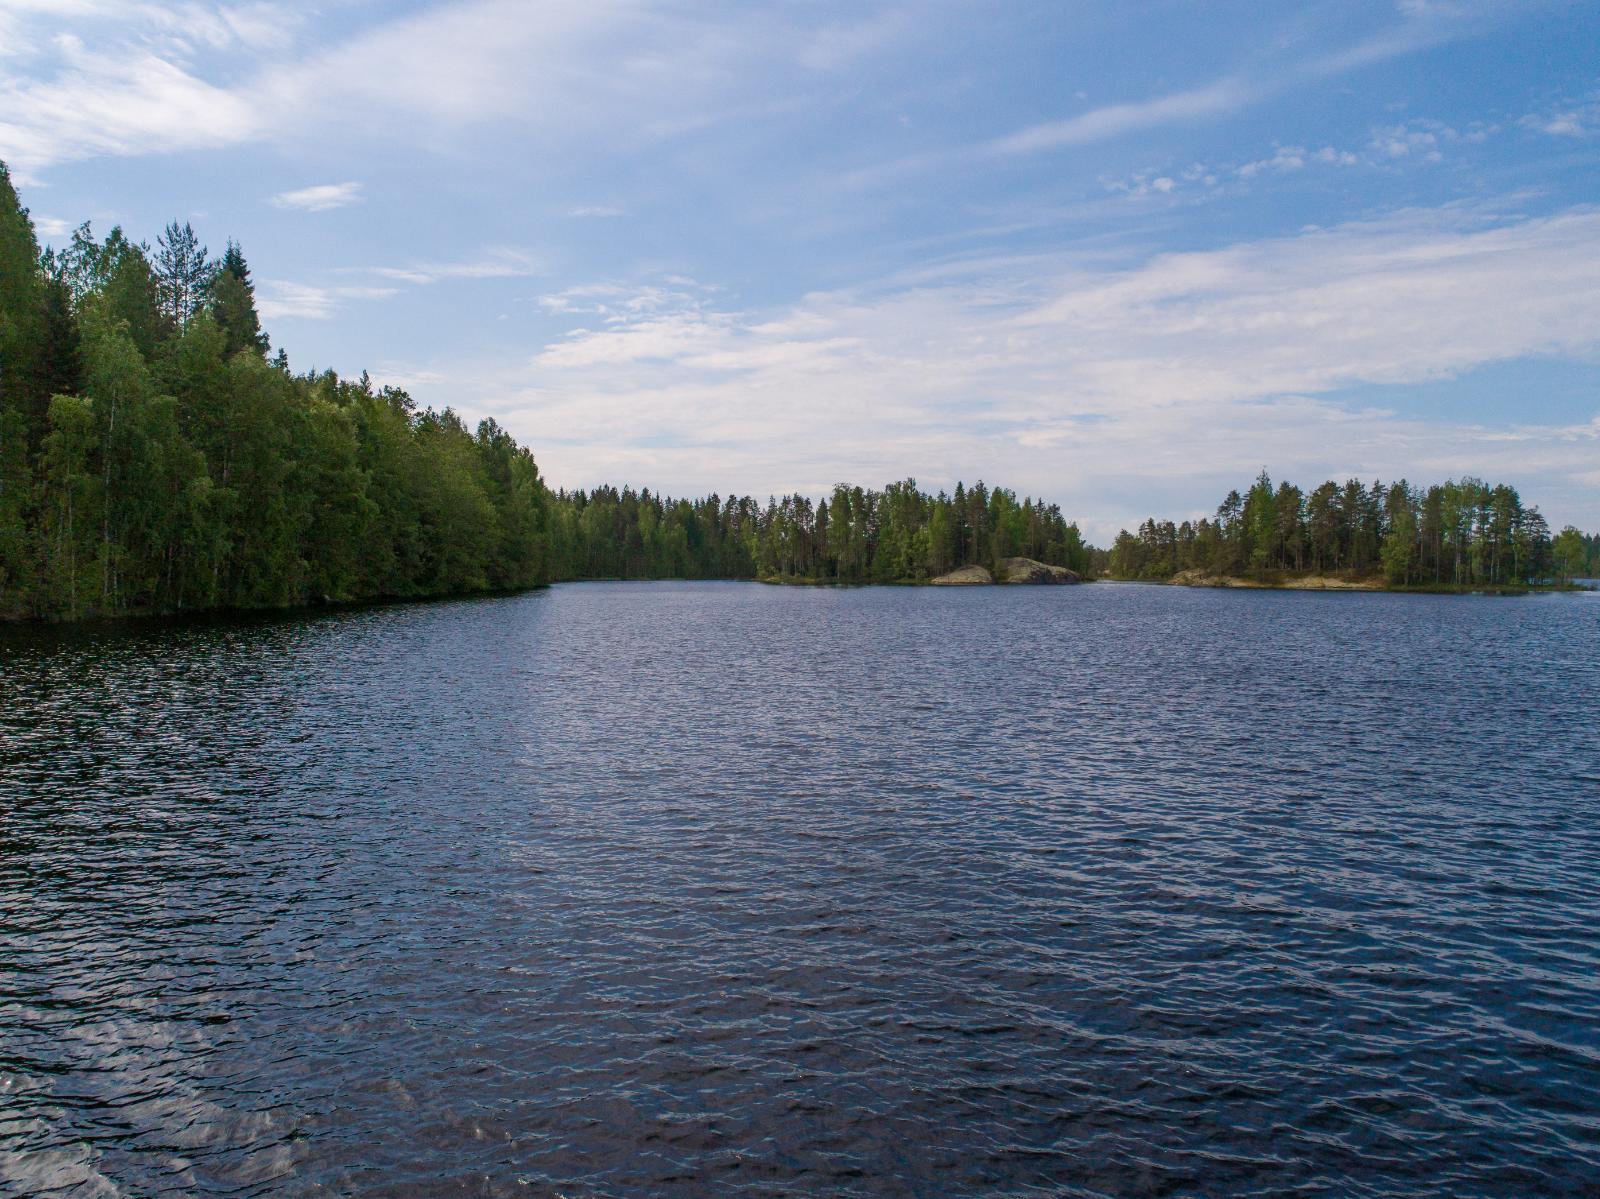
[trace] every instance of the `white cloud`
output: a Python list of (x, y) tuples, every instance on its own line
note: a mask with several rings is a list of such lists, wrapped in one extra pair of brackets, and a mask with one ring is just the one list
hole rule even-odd
[[(521, 277), (537, 273), (539, 266), (529, 255), (514, 249), (497, 249), (478, 259), (455, 263), (421, 263), (403, 267), (387, 267), (346, 270), (345, 274), (371, 274), (389, 282), (378, 284), (319, 285), (283, 280), (266, 280), (259, 306), (264, 319), (328, 320), (338, 314), (351, 301), (388, 299), (400, 293), (398, 284), (425, 285), (444, 279), (472, 279)], [(425, 382), (433, 377), (429, 372), (413, 371), (392, 364), (384, 369), (387, 377), (406, 377), (414, 383)]]
[(1027, 153), (1088, 144), (1155, 126), (1200, 120), (1236, 111), (1257, 99), (1257, 90), (1237, 80), (1224, 79), (1203, 87), (1139, 102), (1118, 104), (1097, 108), (1071, 118), (1034, 125), (998, 139), (992, 143), (991, 149), (1002, 154)]
[(1587, 102), (1570, 104), (1524, 117), (1520, 123), (1523, 127), (1557, 137), (1581, 139), (1600, 131), (1600, 97), (1591, 97)]
[(1446, 16), (1436, 5), (1405, 13), (1409, 19), (1405, 27), (1323, 56), (1260, 71), (1252, 77), (1227, 76), (1204, 85), (1148, 99), (1104, 106), (1064, 119), (1037, 124), (996, 139), (987, 146), (991, 152), (1005, 155), (1029, 153), (1085, 145), (1168, 125), (1195, 123), (1231, 114), (1258, 103), (1292, 86), (1327, 78), (1413, 52), (1449, 38), (1451, 21), (1435, 19)]
[(1354, 152), (1337, 150), (1331, 146), (1326, 146), (1314, 153), (1311, 157), (1315, 162), (1327, 165), (1353, 166), (1359, 163), (1359, 158)]
[(914, 472), (935, 487), (981, 474), (1059, 501), (1103, 538), (1166, 495), (1194, 494), (1197, 477), (1233, 484), (1263, 464), (1300, 479), (1355, 472), (1429, 479), (1465, 472), (1543, 481), (1528, 494), (1558, 519), (1600, 520), (1600, 506), (1580, 481), (1600, 452), (1600, 427), (1412, 420), (1319, 397), (1361, 383), (1415, 384), (1530, 355), (1588, 356), (1600, 348), (1600, 210), (1579, 208), (1546, 218), (1501, 221), (1484, 212), (1450, 207), (1203, 252), (1166, 255), (1112, 271), (1053, 257), (1003, 260), (851, 291), (817, 294), (780, 313), (742, 312), (689, 288), (604, 286), (545, 298), (547, 311), (596, 315), (498, 382), (484, 382), (478, 403), (532, 442), (550, 476), (565, 485), (594, 483), (625, 468), (631, 479), (673, 489), (820, 490), (840, 478), (882, 480)]
[(0, 77), (0, 143), (8, 159), (30, 172), (60, 162), (99, 155), (127, 155), (224, 146), (257, 136), (263, 128), (256, 108), (240, 96), (199, 79), (175, 63), (152, 53), (129, 50), (114, 54), (97, 54), (86, 49), (76, 39), (64, 34), (55, 41), (65, 70), (49, 81), (11, 76)]
[(269, 201), (274, 207), (312, 212), (320, 212), (347, 206), (361, 202), (362, 183), (352, 181), (342, 183), (318, 185), (282, 192), (271, 197)]
[(541, 272), (541, 265), (535, 257), (523, 251), (511, 248), (497, 248), (479, 258), (455, 263), (416, 263), (399, 267), (371, 267), (369, 273), (385, 278), (412, 284), (428, 284), (444, 279), (516, 278), (536, 275)]
[(609, 324), (617, 324), (664, 312), (702, 311), (709, 307), (713, 295), (718, 289), (703, 286), (695, 280), (681, 276), (668, 276), (655, 283), (645, 284), (600, 283), (567, 288), (560, 292), (539, 297), (537, 302), (542, 309), (552, 313), (596, 315)]
[(268, 320), (290, 319), (323, 320), (331, 318), (350, 300), (384, 299), (396, 294), (396, 288), (350, 286), (326, 287), (279, 280), (269, 280), (264, 283), (263, 293), (258, 302), (261, 315)]
[[(1178, 181), (1169, 175), (1160, 174), (1154, 171), (1142, 171), (1127, 179), (1115, 180), (1100, 180), (1107, 191), (1124, 194), (1132, 198), (1142, 198), (1152, 194), (1169, 195), (1179, 187)], [(1184, 182), (1191, 182), (1206, 178), (1203, 172), (1194, 174), (1184, 172)]]
[[(656, 0), (617, 0), (531, 5), (522, 0), (477, 0), (413, 9), (293, 55), (303, 7), (171, 0), (121, 4), (106, 0), (29, 1), (8, 6), (37, 68), (26, 76), (0, 76), (0, 153), (27, 171), (100, 155), (136, 155), (274, 140), (298, 147), (314, 142), (339, 151), (376, 142), (457, 148), (462, 130), (498, 122), (515, 125), (523, 152), (591, 151), (599, 135), (615, 151), (737, 120), (816, 107), (816, 76), (912, 41), (934, 23), (907, 6), (883, 3), (856, 20), (829, 23), (823, 8), (722, 7), (709, 13)], [(1418, 10), (1396, 32), (1314, 60), (1282, 64), (1160, 96), (1111, 105), (1022, 129), (983, 145), (927, 150), (876, 170), (881, 175), (1097, 142), (1164, 125), (1190, 123), (1226, 115), (1306, 80), (1321, 78), (1431, 44), (1456, 24)], [(55, 24), (54, 43), (40, 34), (39, 15)]]
[(1441, 146), (1459, 140), (1460, 136), (1456, 130), (1440, 122), (1427, 120), (1418, 120), (1372, 130), (1370, 149), (1376, 157), (1390, 159), (1413, 158), (1426, 162), (1437, 162), (1442, 160)]
[(607, 218), (627, 215), (626, 210), (618, 207), (604, 206), (580, 206), (569, 209), (567, 215), (574, 218)]
[(911, 26), (911, 16), (905, 10), (891, 9), (868, 19), (847, 24), (829, 24), (802, 40), (798, 58), (803, 65), (818, 72), (836, 70), (904, 38)]
[(1278, 148), (1272, 157), (1247, 163), (1239, 168), (1237, 173), (1243, 178), (1249, 178), (1263, 171), (1297, 171), (1306, 165), (1306, 150), (1302, 147), (1291, 146)]
[[(144, 154), (241, 144), (275, 137), (303, 145), (307, 138), (446, 143), (464, 127), (500, 120), (516, 122), (527, 146), (589, 145), (596, 129), (606, 129), (614, 144), (659, 138), (737, 116), (737, 107), (720, 101), (736, 82), (773, 78), (773, 64), (783, 63), (798, 77), (790, 28), (753, 10), (712, 21), (683, 9), (641, 0), (593, 0), (585, 4), (528, 5), (520, 0), (471, 0), (384, 20), (313, 54), (288, 55), (299, 10), (260, 4), (64, 2), (60, 5), (31, 3), (0, 11), (10, 57), (27, 57), (28, 74), (7, 72), (8, 56), (0, 53), (0, 150), (11, 164), (33, 170), (92, 156)], [(237, 47), (252, 50), (245, 72), (224, 51)]]
[(1153, 169), (1144, 170), (1124, 179), (1102, 180), (1102, 185), (1110, 192), (1123, 194), (1135, 199), (1155, 195), (1168, 195), (1195, 184), (1211, 190), (1227, 175), (1246, 183), (1262, 176), (1289, 174), (1311, 166), (1354, 166), (1366, 161), (1356, 154), (1327, 146), (1315, 151), (1296, 145), (1278, 145), (1270, 156), (1236, 165), (1193, 163), (1172, 174), (1163, 174)]
[(1421, 119), (1372, 130), (1367, 147), (1360, 153), (1326, 145), (1314, 151), (1303, 145), (1276, 145), (1271, 155), (1236, 165), (1193, 163), (1172, 175), (1162, 175), (1157, 169), (1146, 169), (1124, 179), (1101, 180), (1106, 190), (1139, 199), (1154, 193), (1168, 194), (1184, 185), (1200, 183), (1209, 190), (1228, 177), (1247, 183), (1269, 176), (1294, 174), (1309, 167), (1396, 167), (1405, 162), (1432, 165), (1443, 160), (1442, 146), (1480, 143), (1499, 130), (1499, 126), (1475, 125), (1463, 133), (1439, 121)]
[(1543, 132), (1554, 135), (1583, 137), (1587, 131), (1580, 116), (1575, 112), (1557, 114), (1539, 126)]

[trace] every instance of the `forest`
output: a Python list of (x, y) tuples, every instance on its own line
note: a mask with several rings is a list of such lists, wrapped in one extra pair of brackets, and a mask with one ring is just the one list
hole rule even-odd
[(1403, 480), (1393, 483), (1325, 482), (1308, 493), (1285, 481), (1275, 487), (1264, 469), (1247, 492), (1230, 491), (1212, 517), (1178, 523), (1147, 519), (1136, 533), (1121, 531), (1110, 550), (1108, 569), (1114, 578), (1165, 581), (1188, 571), (1203, 578), (1240, 577), (1268, 580), (1309, 574), (1382, 581), (1390, 587), (1520, 587), (1600, 576), (1600, 539), (1569, 526), (1554, 536), (1537, 507), (1525, 506), (1514, 487), (1468, 478), (1417, 488)]
[(101, 240), (83, 224), (62, 251), (40, 251), (31, 221), (0, 165), (0, 615), (55, 618), (227, 608), (261, 608), (379, 597), (421, 597), (536, 585), (548, 580), (547, 496), (530, 453), (489, 420), (470, 430), (452, 411), (418, 410), (405, 392), (323, 373), (294, 376), (282, 351), (269, 360), (246, 258), (234, 243), (215, 261), (188, 225), (168, 225), (153, 251), (114, 228)]
[(878, 490), (840, 485), (816, 504), (801, 494), (769, 499), (764, 507), (749, 497), (674, 500), (644, 492), (601, 487), (588, 492), (556, 492), (552, 498), (550, 538), (552, 571), (555, 578), (752, 578), (811, 583), (917, 583), (967, 563), (992, 567), (999, 559), (1022, 555), (1089, 573), (1092, 551), (1056, 506), (1018, 497), (1008, 489), (958, 483), (953, 494), (928, 495), (909, 479)]

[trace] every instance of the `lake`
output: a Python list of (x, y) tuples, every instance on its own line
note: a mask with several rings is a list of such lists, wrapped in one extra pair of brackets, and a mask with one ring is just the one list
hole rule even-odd
[(300, 616), (0, 631), (0, 1194), (66, 1196), (1139, 1195), (1578, 1196), (1600, 1191), (1600, 595), (1491, 598), (1159, 588), (827, 589), (665, 583), (567, 585), (523, 596)]

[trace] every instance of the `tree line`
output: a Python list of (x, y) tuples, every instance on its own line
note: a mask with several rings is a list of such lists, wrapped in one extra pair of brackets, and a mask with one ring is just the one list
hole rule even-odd
[(1391, 586), (1516, 586), (1594, 576), (1600, 565), (1600, 540), (1569, 526), (1554, 536), (1536, 506), (1525, 506), (1514, 487), (1468, 478), (1417, 488), (1406, 483), (1325, 482), (1308, 493), (1285, 481), (1275, 486), (1264, 469), (1247, 492), (1230, 491), (1211, 518), (1180, 522), (1145, 520), (1136, 533), (1120, 532), (1111, 549), (1107, 566), (1114, 578), (1165, 580), (1188, 570), (1207, 576), (1269, 576), (1287, 574), (1338, 574), (1354, 578), (1382, 577)]
[(0, 163), (0, 615), (72, 618), (93, 614), (292, 606), (329, 600), (427, 596), (534, 585), (548, 580), (547, 497), (532, 456), (491, 420), (470, 429), (451, 411), (418, 410), (406, 392), (322, 372), (294, 375), (282, 351), (270, 361), (248, 266), (237, 244), (214, 260), (188, 224), (167, 226), (154, 249), (114, 228), (102, 239), (85, 223), (62, 251), (40, 251), (33, 224)]
[(609, 487), (553, 495), (550, 536), (553, 574), (557, 578), (763, 578), (816, 583), (875, 583), (922, 582), (962, 565), (977, 564), (993, 569), (1001, 558), (1027, 556), (1089, 574), (1093, 552), (1058, 507), (979, 482), (969, 488), (958, 482), (953, 493), (929, 494), (909, 478), (877, 490), (840, 484), (817, 503), (802, 494), (769, 499), (764, 506), (749, 496), (687, 500)]

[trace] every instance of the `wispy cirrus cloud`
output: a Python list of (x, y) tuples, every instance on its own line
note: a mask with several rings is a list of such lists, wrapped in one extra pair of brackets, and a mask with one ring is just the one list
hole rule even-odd
[(390, 287), (352, 286), (321, 286), (281, 280), (266, 280), (257, 304), (262, 316), (269, 320), (289, 319), (318, 321), (330, 319), (341, 311), (349, 301), (385, 299), (396, 294), (397, 289)]
[(367, 273), (383, 278), (416, 285), (428, 284), (447, 279), (495, 279), (529, 277), (541, 273), (542, 267), (538, 259), (527, 251), (500, 246), (479, 257), (457, 262), (421, 262), (400, 266), (367, 268)]
[(986, 150), (998, 155), (1018, 155), (1081, 146), (1156, 128), (1215, 120), (1267, 100), (1295, 86), (1333, 77), (1422, 50), (1476, 30), (1494, 8), (1481, 2), (1447, 5), (1435, 2), (1400, 6), (1400, 14), (1406, 19), (1400, 26), (1327, 53), (1230, 74), (1200, 85), (1148, 98), (1104, 105), (1061, 119), (1035, 124), (991, 140)]
[[(29, 171), (92, 157), (138, 155), (246, 144), (269, 139), (444, 139), (465, 127), (509, 119), (544, 143), (580, 143), (599, 126), (636, 140), (695, 126), (727, 109), (712, 99), (790, 49), (756, 14), (728, 16), (714, 36), (696, 36), (707, 24), (693, 13), (645, 0), (594, 0), (590, 4), (530, 6), (517, 0), (475, 0), (381, 16), (312, 54), (291, 54), (296, 10), (270, 5), (225, 5), (156, 0), (133, 5), (67, 0), (60, 4), (9, 4), (0, 14), (9, 54), (0, 54), (0, 156)], [(244, 72), (216, 52), (233, 46), (253, 51)]]
[(268, 200), (271, 205), (278, 208), (314, 212), (326, 211), (360, 203), (362, 199), (362, 184), (354, 181), (340, 183), (317, 185), (277, 193)]
[(0, 74), (0, 154), (29, 172), (62, 162), (102, 155), (122, 156), (224, 146), (257, 137), (264, 128), (260, 112), (249, 100), (227, 89), (205, 82), (176, 62), (150, 51), (93, 52), (72, 35), (61, 35), (52, 42), (63, 68), (52, 79)]
[[(95, 0), (64, 0), (64, 4), (8, 4), (14, 44), (25, 49), (29, 70), (9, 72), (0, 61), (0, 153), (29, 170), (95, 156), (144, 154), (273, 140), (286, 142), (391, 139), (447, 145), (464, 127), (514, 121), (532, 146), (582, 148), (601, 130), (616, 145), (687, 135), (753, 113), (781, 113), (812, 102), (817, 74), (843, 71), (914, 42), (928, 23), (904, 5), (878, 4), (844, 21), (827, 10), (699, 10), (652, 0), (592, 0), (591, 4), (529, 5), (518, 0), (474, 0), (377, 16), (306, 52), (296, 44), (301, 11), (290, 6), (167, 0), (121, 5)], [(1405, 14), (1399, 30), (1308, 61), (1249, 69), (1166, 94), (1111, 103), (1013, 131), (964, 151), (1010, 155), (1089, 144), (1165, 125), (1211, 120), (1257, 103), (1295, 81), (1332, 75), (1436, 42), (1472, 21), (1432, 6)], [(249, 49), (243, 71), (218, 50)]]
[(1237, 79), (1222, 79), (1205, 86), (1141, 101), (1103, 106), (1069, 118), (1034, 125), (994, 140), (989, 147), (999, 154), (1020, 154), (1082, 145), (1153, 127), (1208, 118), (1236, 111), (1259, 98), (1260, 90)]
[(264, 318), (320, 321), (332, 318), (354, 302), (389, 299), (401, 293), (403, 286), (421, 286), (448, 279), (500, 279), (525, 277), (539, 273), (539, 264), (532, 256), (521, 250), (498, 248), (476, 258), (452, 263), (417, 263), (399, 267), (343, 268), (332, 273), (345, 276), (372, 276), (384, 282), (372, 284), (358, 283), (323, 284), (274, 279), (265, 281), (259, 305)]

